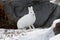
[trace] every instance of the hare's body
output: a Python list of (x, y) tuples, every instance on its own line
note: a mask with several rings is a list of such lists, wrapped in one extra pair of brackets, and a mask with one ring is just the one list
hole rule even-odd
[(28, 7), (29, 12), (30, 13), (23, 16), (23, 17), (18, 20), (17, 25), (18, 28), (23, 28), (27, 27), (31, 28), (31, 25), (34, 29), (34, 26), (33, 25), (36, 19), (32, 6), (30, 7)]

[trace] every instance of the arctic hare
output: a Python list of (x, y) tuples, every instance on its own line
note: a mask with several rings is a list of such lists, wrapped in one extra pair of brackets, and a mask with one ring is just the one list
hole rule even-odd
[(30, 30), (32, 25), (33, 30), (35, 28), (33, 24), (34, 24), (36, 19), (35, 14), (33, 10), (33, 9), (32, 5), (31, 7), (28, 7), (28, 12), (29, 10), (28, 14), (27, 14), (22, 17), (17, 21), (17, 25), (18, 29), (24, 29), (25, 27), (29, 27)]

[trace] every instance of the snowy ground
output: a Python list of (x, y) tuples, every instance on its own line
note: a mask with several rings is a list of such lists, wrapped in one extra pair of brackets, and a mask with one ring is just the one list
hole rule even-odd
[(42, 29), (38, 29), (26, 30), (21, 30), (17, 29), (18, 30), (9, 29), (11, 30), (7, 29), (0, 29), (0, 40), (49, 40), (50, 37), (54, 36), (54, 32), (52, 30)]
[(51, 40), (60, 40), (60, 34), (56, 34), (58, 35), (52, 37), (52, 38), (49, 39)]

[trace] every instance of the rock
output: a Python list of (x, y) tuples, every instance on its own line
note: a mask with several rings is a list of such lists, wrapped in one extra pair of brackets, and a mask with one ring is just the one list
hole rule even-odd
[[(30, 6), (32, 5), (34, 7), (34, 11), (36, 15), (37, 20), (36, 21), (34, 25), (35, 25), (36, 28), (37, 26), (40, 27), (40, 26), (43, 27), (49, 27), (53, 21), (54, 20), (57, 18), (58, 18), (58, 17), (60, 14), (59, 15), (60, 11), (57, 10), (59, 10), (59, 6), (56, 5), (49, 2), (49, 0), (13, 0), (13, 1), (9, 3), (9, 2), (4, 3), (5, 5), (5, 11), (6, 11), (11, 15), (12, 19), (14, 19), (18, 18), (16, 21), (20, 18), (26, 14), (28, 14), (28, 10), (27, 6), (31, 5)], [(57, 13), (57, 14), (56, 15), (56, 13)], [(13, 15), (13, 16), (12, 17), (12, 15)], [(59, 16), (59, 18), (60, 18), (60, 17)]]

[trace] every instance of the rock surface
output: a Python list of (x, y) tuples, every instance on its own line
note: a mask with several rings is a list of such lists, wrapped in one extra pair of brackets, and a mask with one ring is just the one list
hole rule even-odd
[(53, 21), (55, 19), (59, 17), (60, 18), (59, 14), (60, 16), (60, 11), (57, 10), (59, 10), (59, 6), (56, 5), (49, 2), (49, 0), (14, 0), (10, 2), (6, 0), (7, 1), (3, 2), (5, 6), (5, 11), (9, 13), (10, 14), (12, 19), (17, 21), (17, 20), (23, 16), (23, 15), (28, 14), (28, 6), (31, 6), (32, 5), (34, 9), (34, 11), (36, 15), (37, 20), (36, 21), (34, 25), (40, 27), (40, 26), (43, 27), (49, 27)]

